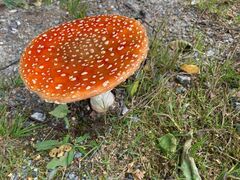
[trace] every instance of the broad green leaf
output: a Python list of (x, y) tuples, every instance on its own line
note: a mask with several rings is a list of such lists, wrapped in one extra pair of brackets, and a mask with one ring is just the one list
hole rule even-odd
[(62, 142), (64, 143), (68, 143), (70, 140), (70, 135), (66, 135), (63, 139)]
[(65, 104), (61, 104), (63, 105), (59, 105), (52, 111), (48, 113), (50, 114), (57, 118), (63, 118), (67, 116), (67, 114), (71, 111), (68, 110), (68, 106)]
[(47, 165), (47, 169), (55, 169), (55, 168), (60, 166), (65, 167), (67, 166), (67, 156), (65, 153), (65, 155), (59, 158), (53, 158)]
[(174, 153), (176, 152), (177, 142), (177, 141), (175, 137), (175, 136), (170, 133), (167, 134), (159, 138), (158, 139), (158, 145), (160, 149), (169, 154)]
[(182, 171), (186, 179), (187, 180), (201, 180), (201, 178), (198, 171), (197, 167), (193, 158), (189, 156), (189, 150), (191, 147), (192, 140), (193, 136), (193, 132), (191, 130), (189, 133), (190, 138), (184, 143), (182, 155), (181, 168)]
[(133, 97), (137, 91), (139, 86), (139, 80), (135, 80), (137, 81), (133, 82), (133, 84), (129, 85), (127, 89), (128, 93), (131, 97)]
[(184, 175), (186, 179), (187, 180), (201, 180), (201, 178), (198, 172), (198, 170), (195, 163), (194, 159), (191, 157), (189, 157), (188, 155), (184, 157), (181, 165), (181, 170), (182, 170)]
[(62, 144), (63, 143), (56, 140), (47, 140), (45, 141), (44, 141), (37, 143), (35, 147), (37, 151), (41, 151), (51, 149)]
[(81, 143), (89, 138), (89, 135), (87, 134), (84, 135), (76, 138), (75, 142), (77, 143)]
[(72, 162), (74, 158), (74, 149), (72, 149), (72, 150), (68, 152), (67, 163), (67, 165), (70, 165)]

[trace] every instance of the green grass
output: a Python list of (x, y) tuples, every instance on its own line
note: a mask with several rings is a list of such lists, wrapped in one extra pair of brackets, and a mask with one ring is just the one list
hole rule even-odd
[(35, 130), (40, 127), (39, 126), (33, 125), (26, 125), (27, 119), (23, 114), (19, 113), (12, 115), (11, 114), (8, 116), (9, 113), (5, 105), (1, 105), (0, 108), (0, 137), (10, 137), (15, 138), (26, 137), (34, 134)]
[[(138, 164), (142, 172), (145, 172), (145, 177), (149, 177), (157, 179), (163, 179), (168, 177), (184, 179), (179, 164), (184, 142), (189, 132), (193, 130), (193, 143), (189, 153), (194, 158), (200, 174), (205, 179), (211, 179), (216, 178), (222, 174), (227, 174), (233, 168), (237, 170), (240, 159), (239, 133), (234, 126), (239, 120), (240, 113), (235, 111), (229, 102), (232, 95), (231, 90), (233, 82), (239, 84), (239, 79), (232, 65), (233, 61), (229, 60), (222, 62), (215, 60), (206, 60), (192, 61), (200, 67), (201, 71), (200, 75), (192, 77), (193, 81), (191, 86), (186, 93), (180, 94), (176, 94), (176, 88), (175, 77), (178, 72), (178, 67), (187, 59), (181, 59), (178, 53), (172, 53), (168, 48), (163, 45), (161, 40), (157, 39), (153, 39), (147, 62), (138, 79), (140, 83), (134, 97), (128, 101), (128, 107), (132, 107), (129, 113), (119, 121), (112, 120), (113, 129), (111, 134), (106, 137), (104, 147), (105, 153), (99, 153), (100, 161), (94, 161), (95, 166), (99, 168), (95, 170), (99, 176), (102, 172), (107, 177), (117, 178), (124, 177), (126, 171), (118, 176), (114, 176), (123, 169), (130, 163)], [(157, 138), (171, 132), (177, 138), (178, 144), (177, 151), (173, 156), (168, 156), (161, 152), (157, 146)], [(133, 117), (139, 117), (139, 122), (132, 121)], [(200, 41), (192, 46), (202, 47)], [(239, 86), (234, 86), (235, 90), (239, 90)], [(237, 177), (237, 172), (230, 175)]]
[(23, 8), (28, 8), (28, 4), (26, 0), (3, 0), (3, 3), (9, 8), (14, 8), (18, 7)]
[(85, 17), (88, 9), (88, 5), (87, 3), (82, 1), (83, 0), (60, 0), (60, 5), (68, 11), (70, 15), (74, 18), (81, 18)]
[(9, 179), (8, 175), (13, 174), (17, 171), (17, 172), (21, 171), (21, 165), (24, 164), (24, 160), (26, 157), (26, 151), (24, 151), (20, 142), (16, 140), (7, 138), (2, 138), (4, 139), (0, 139), (0, 144), (1, 148), (0, 149), (0, 179)]
[[(88, 9), (88, 5), (86, 1), (78, 0), (60, 0), (60, 6), (67, 11), (72, 18), (81, 18), (85, 17)], [(3, 2), (7, 7), (11, 9), (14, 8), (26, 8), (26, 10), (29, 6), (29, 2), (26, 0), (3, 0)], [(50, 5), (54, 2), (51, 0), (39, 0), (30, 5), (40, 6), (43, 5)]]
[[(228, 16), (229, 11), (230, 13), (230, 9), (235, 3), (236, 5), (238, 1), (236, 0), (227, 0), (229, 1), (221, 0), (200, 0), (199, 4), (198, 2), (197, 5), (197, 6), (200, 10), (208, 12), (214, 14), (218, 15), (216, 16), (227, 18)], [(234, 17), (237, 18), (237, 17), (238, 16)], [(237, 6), (236, 7), (237, 9)]]

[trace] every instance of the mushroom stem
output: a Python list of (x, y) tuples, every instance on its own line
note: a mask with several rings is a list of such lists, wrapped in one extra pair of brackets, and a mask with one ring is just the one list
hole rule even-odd
[(107, 91), (107, 92), (101, 94), (93, 97), (91, 99), (90, 97), (90, 102), (92, 109), (96, 111), (97, 112), (101, 113), (105, 113), (109, 108), (109, 107), (113, 105), (115, 101), (113, 100), (115, 99), (113, 93), (111, 91)]

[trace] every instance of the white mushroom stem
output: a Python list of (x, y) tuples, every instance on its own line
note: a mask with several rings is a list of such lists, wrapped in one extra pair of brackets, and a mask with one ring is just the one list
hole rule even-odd
[(114, 104), (114, 98), (115, 100), (113, 93), (110, 92), (112, 91), (109, 91), (107, 92), (94, 97), (90, 98), (90, 102), (92, 109), (96, 111), (97, 112), (101, 113), (105, 113), (109, 108), (111, 106)]

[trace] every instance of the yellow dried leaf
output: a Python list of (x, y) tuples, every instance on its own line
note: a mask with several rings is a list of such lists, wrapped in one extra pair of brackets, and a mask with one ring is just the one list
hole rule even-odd
[(57, 153), (57, 157), (62, 157), (64, 155), (64, 151), (60, 151)]
[(70, 144), (66, 144), (61, 146), (60, 145), (59, 150), (63, 151), (68, 152), (72, 149), (72, 146)]
[(180, 68), (181, 70), (189, 74), (200, 74), (200, 70), (198, 66), (196, 65), (187, 64), (183, 64)]
[(39, 154), (35, 156), (33, 160), (35, 160), (36, 161), (41, 159), (41, 154), (40, 156)]
[(145, 177), (144, 176), (145, 172), (143, 171), (141, 171), (138, 169), (133, 172), (133, 176), (136, 178), (134, 179), (141, 180)]
[(135, 162), (132, 162), (128, 164), (127, 167), (127, 172), (130, 173), (131, 173)]
[(57, 155), (59, 151), (58, 148), (54, 148), (49, 152), (49, 156), (52, 157), (56, 157), (56, 155)]

